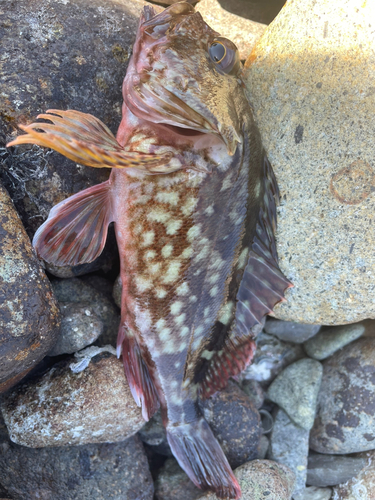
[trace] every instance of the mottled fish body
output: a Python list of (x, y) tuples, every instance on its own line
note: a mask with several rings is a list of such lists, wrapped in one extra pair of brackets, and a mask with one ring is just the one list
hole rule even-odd
[(123, 117), (116, 140), (104, 124), (92, 116), (74, 111), (51, 111), (42, 116), (53, 124), (37, 123), (23, 128), (28, 134), (17, 138), (11, 145), (29, 142), (54, 148), (66, 156), (84, 165), (113, 168), (109, 180), (75, 195), (57, 205), (34, 237), (34, 245), (40, 257), (57, 265), (75, 265), (94, 260), (104, 248), (109, 222), (114, 222), (120, 257), (122, 289), (121, 321), (118, 339), (118, 353), (122, 355), (126, 375), (136, 403), (141, 406), (144, 418), (148, 420), (160, 406), (171, 450), (196, 486), (213, 491), (220, 497), (240, 498), (240, 488), (220, 447), (197, 407), (197, 397), (206, 398), (226, 385), (228, 378), (241, 372), (251, 360), (255, 346), (254, 337), (261, 328), (265, 317), (284, 296), (284, 291), (291, 285), (278, 268), (275, 240), (277, 187), (271, 167), (266, 159), (244, 90), (237, 47), (209, 28), (189, 3), (178, 3), (156, 15), (151, 7), (144, 9), (123, 89)]

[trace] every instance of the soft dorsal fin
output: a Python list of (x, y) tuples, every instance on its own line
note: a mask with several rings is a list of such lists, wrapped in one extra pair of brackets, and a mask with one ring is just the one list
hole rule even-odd
[(20, 125), (21, 129), (25, 131), (27, 135), (21, 135), (6, 145), (9, 147), (22, 144), (33, 144), (51, 148), (78, 163), (88, 166), (102, 168), (133, 168), (147, 172), (158, 173), (158, 166), (162, 167), (160, 173), (168, 172), (165, 167), (171, 158), (171, 153), (161, 154), (134, 152), (126, 151), (118, 142), (106, 125), (92, 115), (72, 110), (65, 111), (59, 110), (48, 110), (46, 114), (39, 114), (37, 118), (49, 120), (53, 123), (33, 123), (27, 126)]
[(109, 181), (105, 182), (82, 191), (70, 197), (53, 207), (48, 218), (35, 234), (33, 241), (33, 245), (39, 257), (50, 263), (59, 266), (74, 266), (92, 261), (100, 255), (105, 245), (109, 223), (114, 220), (111, 204), (110, 187)]

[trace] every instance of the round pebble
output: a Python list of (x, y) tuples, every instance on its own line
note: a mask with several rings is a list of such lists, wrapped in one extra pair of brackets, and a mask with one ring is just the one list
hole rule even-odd
[(321, 327), (320, 325), (298, 323), (290, 321), (283, 321), (271, 318), (267, 318), (264, 328), (265, 332), (270, 334), (275, 335), (281, 340), (288, 342), (298, 343), (299, 344), (304, 342), (308, 339), (315, 336), (319, 331)]

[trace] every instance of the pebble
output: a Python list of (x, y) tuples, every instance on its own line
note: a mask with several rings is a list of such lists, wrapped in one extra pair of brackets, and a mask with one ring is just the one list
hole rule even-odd
[(248, 396), (252, 401), (257, 409), (261, 408), (264, 402), (265, 396), (265, 392), (261, 385), (258, 381), (254, 380), (244, 380), (241, 386), (242, 389)]
[(309, 431), (299, 426), (291, 420), (287, 414), (280, 408), (276, 413), (272, 432), (270, 436), (270, 448), (268, 457), (290, 468), (294, 473), (296, 477), (295, 487), (292, 494), (299, 494), (305, 489), (307, 473), (307, 467), (309, 444)]
[(138, 434), (142, 441), (144, 443), (151, 447), (153, 451), (159, 454), (171, 457), (173, 455), (168, 442), (165, 429), (162, 422), (161, 412), (159, 410), (141, 429)]
[(141, 442), (138, 437), (134, 436), (125, 441), (114, 443), (94, 444), (81, 446), (49, 447), (37, 449), (26, 448), (7, 441), (0, 442), (0, 482), (6, 489), (13, 500), (88, 500), (121, 500), (125, 499), (144, 500), (152, 500), (154, 488), (145, 452)]
[(29, 239), (7, 192), (0, 183), (0, 337), (0, 393), (7, 390), (17, 382), (39, 362), (53, 346), (59, 334), (60, 322), (60, 313), (49, 282), (38, 260), (33, 252)]
[(375, 467), (374, 460), (375, 456), (373, 452), (368, 458), (366, 466), (360, 471), (358, 475), (346, 483), (336, 487), (333, 490), (332, 500), (374, 500), (375, 482)]
[[(292, 471), (284, 465), (270, 460), (260, 460), (258, 459), (244, 464), (235, 470), (234, 473), (240, 485), (242, 492), (241, 500), (290, 500), (294, 485), (295, 477)], [(217, 500), (217, 496), (211, 493), (207, 493), (199, 498), (203, 500)]]
[(359, 473), (368, 462), (367, 457), (359, 456), (333, 455), (320, 454), (312, 452), (309, 456), (308, 462), (307, 479), (307, 484), (319, 487), (334, 486), (346, 482)]
[(304, 342), (310, 338), (315, 336), (319, 331), (321, 327), (320, 325), (297, 323), (290, 321), (283, 321), (271, 318), (267, 318), (267, 320), (264, 327), (264, 331), (269, 334), (275, 335), (281, 340), (288, 342), (297, 343), (299, 344)]
[(276, 337), (262, 332), (257, 339), (257, 348), (252, 362), (241, 375), (242, 380), (255, 380), (261, 383), (261, 385), (268, 385), (285, 367), (301, 358), (306, 357), (301, 345), (284, 342), (280, 340)]
[(329, 358), (323, 362), (323, 374), (320, 392), (318, 398), (318, 407), (315, 422), (311, 431), (310, 446), (313, 450), (322, 453), (345, 454), (375, 449), (375, 422), (373, 417), (375, 412), (375, 345), (372, 338), (360, 338), (338, 351)]
[(195, 500), (202, 496), (202, 490), (196, 487), (191, 481), (185, 472), (181, 468), (175, 458), (170, 458), (165, 461), (164, 466), (160, 469), (155, 482), (155, 496), (156, 500)]
[(278, 181), (281, 195), (281, 205), (278, 211), (277, 247), (281, 269), (295, 286), (286, 293), (287, 301), (276, 306), (273, 313), (280, 319), (304, 323), (332, 325), (358, 322), (366, 318), (375, 318), (375, 302), (373, 296), (375, 268), (373, 215), (375, 211), (375, 169), (373, 147), (375, 128), (373, 113), (375, 106), (374, 80), (375, 76), (374, 61), (375, 40), (373, 34), (373, 3), (356, 0), (297, 0), (287, 3), (257, 43), (246, 63), (246, 75), (247, 87), (264, 145)]
[(361, 324), (349, 324), (351, 325), (336, 326), (332, 328), (325, 329), (316, 335), (316, 336), (304, 343), (304, 350), (308, 356), (317, 360), (323, 360), (330, 356), (335, 352), (351, 342), (362, 336), (365, 331), (365, 326)]
[(259, 458), (260, 440), (262, 433), (262, 429), (260, 416), (254, 404), (250, 399), (234, 382), (230, 381), (225, 389), (216, 393), (206, 400), (200, 402), (200, 407), (205, 418), (222, 448), (230, 464), (233, 469), (254, 458)]
[[(330, 500), (332, 494), (332, 490), (329, 488), (318, 488), (314, 486), (310, 486), (305, 489), (298, 500)], [(297, 500), (295, 496), (292, 500)]]
[(293, 421), (304, 429), (309, 431), (313, 426), (315, 417), (318, 394), (321, 383), (323, 370), (321, 363), (315, 360), (307, 358), (295, 362), (284, 369), (271, 384), (268, 390), (268, 395), (269, 399), (280, 406), (289, 416)]
[(125, 377), (122, 362), (113, 355), (102, 353), (92, 358), (86, 370), (74, 374), (69, 367), (69, 359), (57, 364), (38, 379), (21, 385), (3, 399), (1, 407), (3, 415), (11, 440), (18, 444), (34, 448), (41, 447), (121, 441), (137, 432), (144, 424), (140, 409), (135, 404)]

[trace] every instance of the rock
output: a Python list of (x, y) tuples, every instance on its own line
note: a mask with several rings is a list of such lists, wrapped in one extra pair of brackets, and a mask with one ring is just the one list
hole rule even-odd
[(293, 422), (283, 410), (279, 409), (276, 413), (272, 432), (270, 436), (270, 448), (268, 457), (290, 468), (294, 472), (296, 479), (293, 495), (299, 495), (305, 489), (307, 473), (307, 464), (309, 444), (309, 431), (302, 428)]
[[(35, 121), (37, 115), (49, 109), (72, 109), (93, 114), (104, 122), (115, 133), (120, 122), (122, 98), (121, 89), (142, 9), (146, 3), (141, 0), (77, 0), (73, 2), (46, 0), (40, 0), (35, 5), (26, 0), (20, 0), (13, 4), (4, 1), (0, 16), (0, 24), (2, 28), (2, 63), (0, 71), (0, 93), (2, 97), (0, 107), (0, 148), (19, 133), (17, 124), (27, 124)], [(52, 207), (70, 195), (108, 178), (109, 170), (79, 166), (57, 153), (34, 146), (22, 146), (8, 149), (0, 174), (14, 201), (29, 235), (33, 235)]]
[(307, 355), (312, 358), (319, 360), (323, 360), (330, 356), (335, 352), (351, 342), (362, 336), (365, 331), (365, 326), (361, 324), (352, 324), (350, 325), (338, 326), (324, 330), (311, 339), (304, 343), (304, 348)]
[(110, 283), (103, 278), (90, 276), (86, 278), (74, 278), (62, 280), (52, 280), (52, 285), (56, 296), (60, 303), (65, 304), (75, 304), (77, 308), (81, 307), (84, 311), (88, 302), (94, 313), (100, 320), (103, 324), (104, 330), (102, 334), (96, 343), (100, 345), (110, 344), (116, 347), (116, 341), (120, 319), (120, 315), (118, 310), (114, 303), (109, 291), (111, 287)]
[(334, 486), (348, 481), (358, 474), (368, 462), (368, 458), (363, 456), (329, 455), (310, 453), (308, 461), (307, 480), (307, 484), (319, 487)]
[(223, 390), (218, 392), (206, 400), (200, 402), (200, 407), (206, 420), (210, 426), (215, 436), (219, 442), (232, 468), (235, 468), (250, 460), (258, 457), (260, 442), (262, 431), (260, 416), (257, 410), (252, 402), (244, 392), (233, 382), (229, 382), (228, 386)]
[(155, 484), (155, 496), (157, 500), (194, 500), (202, 496), (202, 490), (196, 487), (191, 481), (186, 474), (180, 467), (174, 458), (168, 458), (159, 472)]
[(154, 488), (145, 452), (139, 439), (135, 436), (125, 441), (113, 444), (94, 444), (82, 446), (74, 446), (34, 449), (27, 448), (5, 441), (0, 444), (0, 481), (7, 489), (13, 500), (38, 500), (42, 499), (65, 500), (121, 500), (125, 499), (144, 500), (152, 500)]
[(375, 475), (374, 454), (372, 453), (368, 459), (368, 464), (363, 468), (359, 474), (348, 482), (333, 489), (333, 493), (332, 500), (373, 500), (375, 488)]
[(247, 86), (265, 149), (275, 172), (281, 192), (282, 203), (278, 211), (277, 247), (281, 269), (295, 286), (287, 291), (287, 301), (276, 306), (274, 310), (276, 318), (290, 321), (331, 325), (357, 322), (363, 319), (375, 317), (375, 303), (372, 299), (375, 269), (375, 256), (372, 249), (375, 236), (375, 227), (372, 223), (375, 206), (375, 169), (373, 154), (375, 92), (374, 87), (375, 40), (373, 36), (373, 4), (359, 0), (294, 0), (287, 3), (256, 45), (246, 63)]
[(320, 325), (313, 325), (309, 324), (297, 323), (290, 321), (282, 321), (268, 317), (265, 324), (264, 331), (269, 334), (275, 335), (281, 340), (288, 342), (297, 343), (299, 344), (304, 342), (308, 339), (315, 336), (319, 331), (321, 327)]
[(244, 60), (249, 55), (257, 40), (263, 33), (266, 27), (265, 25), (252, 21), (241, 16), (233, 14), (224, 9), (218, 0), (201, 0), (196, 6), (196, 10), (199, 12), (210, 27), (220, 33), (221, 36), (228, 38), (235, 43), (239, 50), (241, 59)]
[(329, 488), (318, 488), (314, 486), (310, 486), (312, 487), (307, 487), (303, 492), (301, 496), (301, 500), (330, 500), (332, 492), (333, 491)]
[(103, 331), (104, 326), (102, 322), (96, 315), (89, 302), (82, 302), (78, 303), (60, 303), (60, 310), (62, 315), (61, 332), (57, 342), (48, 354), (51, 356), (55, 356), (67, 353), (70, 354), (82, 349), (94, 342)]
[(259, 453), (259, 459), (265, 459), (267, 455), (269, 448), (269, 440), (267, 436), (263, 435), (262, 435), (260, 440)]
[(168, 442), (165, 429), (163, 425), (160, 411), (158, 411), (142, 428), (138, 433), (138, 434), (142, 441), (152, 448), (153, 451), (162, 455), (173, 456), (173, 455)]
[(257, 347), (255, 355), (252, 362), (240, 376), (246, 380), (255, 380), (259, 382), (263, 385), (269, 384), (285, 367), (299, 359), (304, 357), (304, 351), (300, 345), (283, 342), (276, 337), (262, 332), (257, 339)]
[(268, 24), (274, 19), (284, 5), (284, 0), (272, 0), (266, 3), (260, 0), (220, 0), (220, 4), (222, 8), (231, 13), (255, 21), (259, 23)]
[(125, 378), (122, 362), (113, 355), (103, 353), (93, 358), (87, 368), (79, 373), (73, 373), (69, 367), (69, 360), (57, 364), (39, 379), (19, 386), (3, 400), (1, 408), (11, 439), (15, 443), (34, 448), (39, 447), (121, 441), (137, 432), (144, 424), (140, 409), (136, 406)]
[(60, 319), (59, 309), (48, 280), (33, 252), (29, 239), (6, 191), (0, 184), (0, 336), (0, 393), (6, 390), (19, 380), (44, 357), (56, 341), (59, 333)]
[(115, 281), (113, 288), (112, 296), (116, 305), (120, 308), (121, 308), (122, 285), (122, 283), (120, 275), (119, 274)]
[(307, 358), (295, 362), (283, 370), (272, 383), (268, 390), (268, 397), (282, 408), (294, 422), (306, 430), (310, 430), (314, 423), (318, 393), (321, 384), (323, 368), (320, 362)]
[(313, 450), (323, 453), (342, 454), (364, 451), (374, 449), (375, 445), (375, 422), (373, 417), (375, 410), (375, 346), (372, 338), (360, 338), (342, 349), (323, 362), (323, 376), (318, 399), (318, 407), (315, 422), (311, 431), (310, 446)]
[(254, 404), (257, 409), (261, 408), (264, 402), (265, 396), (264, 390), (259, 382), (255, 380), (245, 380), (241, 386), (242, 390), (244, 391)]
[[(270, 460), (254, 460), (244, 464), (234, 471), (236, 477), (240, 485), (242, 492), (241, 500), (262, 500), (266, 499), (273, 500), (290, 500), (294, 485), (295, 477), (292, 471), (287, 467)], [(208, 493), (200, 497), (203, 500), (217, 500), (217, 498), (213, 493)]]

